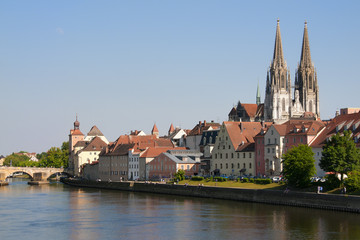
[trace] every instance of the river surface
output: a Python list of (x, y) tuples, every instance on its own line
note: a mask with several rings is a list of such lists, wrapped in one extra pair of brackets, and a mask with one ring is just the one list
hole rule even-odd
[(202, 239), (310, 239), (360, 239), (360, 214), (292, 207), (240, 202), (232, 201), (138, 193), (70, 187), (61, 183), (54, 182), (49, 185), (35, 186), (28, 185), (26, 181), (19, 179), (10, 179), (10, 185), (0, 187), (0, 239), (67, 239), (75, 240), (110, 239)]

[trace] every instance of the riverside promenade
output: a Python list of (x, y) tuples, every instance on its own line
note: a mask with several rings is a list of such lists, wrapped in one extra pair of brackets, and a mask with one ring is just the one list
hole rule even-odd
[(201, 186), (169, 185), (171, 184), (135, 182), (130, 181), (124, 182), (98, 182), (79, 179), (64, 178), (60, 180), (66, 184), (78, 187), (85, 187), (126, 191), (141, 192), (184, 196), (210, 198), (259, 203), (292, 206), (301, 207), (322, 209), (360, 213), (360, 197), (358, 196), (339, 195), (308, 193), (292, 191), (285, 192), (277, 190), (257, 189), (225, 188), (221, 187)]

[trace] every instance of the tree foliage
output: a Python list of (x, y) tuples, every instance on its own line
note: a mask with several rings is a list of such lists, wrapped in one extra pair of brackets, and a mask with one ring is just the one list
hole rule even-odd
[(10, 155), (9, 155), (6, 157), (5, 158), (3, 165), (8, 166), (20, 167), (24, 165), (25, 163), (30, 162), (31, 162), (29, 157), (25, 155), (21, 155), (13, 153)]
[(174, 179), (177, 180), (181, 181), (185, 179), (185, 171), (181, 169), (179, 169), (174, 175)]
[[(31, 159), (24, 155), (14, 154), (14, 153), (6, 157), (3, 164), (9, 167), (11, 163), (15, 167), (54, 167), (58, 168), (62, 167), (66, 168), (68, 166), (69, 152), (69, 142), (63, 142), (61, 148), (54, 147), (50, 148), (47, 152), (43, 152), (40, 154), (35, 155), (39, 161), (37, 162), (29, 160)], [(20, 151), (23, 152), (25, 151)]]
[(301, 144), (297, 146), (290, 149), (283, 157), (283, 174), (285, 179), (287, 179), (289, 185), (296, 187), (300, 187), (301, 188), (309, 186), (311, 182), (310, 178), (316, 173), (314, 154), (312, 151), (311, 147)]
[(356, 147), (356, 145), (351, 136), (351, 131), (344, 131), (344, 135), (340, 135), (338, 132), (336, 135), (332, 136), (330, 140), (326, 142), (325, 146), (323, 148), (322, 157), (320, 161), (319, 165), (324, 171), (328, 172), (341, 173), (341, 183), (343, 183), (343, 176), (354, 170), (359, 169), (360, 159), (360, 151)]
[(349, 175), (348, 178), (346, 178), (344, 183), (348, 191), (351, 192), (358, 190), (360, 190), (360, 171), (354, 170), (356, 171), (352, 171)]

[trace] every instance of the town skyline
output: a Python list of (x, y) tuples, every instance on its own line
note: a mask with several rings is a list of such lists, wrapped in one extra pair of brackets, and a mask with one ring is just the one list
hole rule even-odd
[(1, 103), (3, 132), (0, 143), (0, 154), (5, 155), (20, 151), (43, 152), (54, 146), (60, 147), (63, 141), (67, 141), (69, 132), (77, 114), (81, 124), (80, 128), (86, 134), (94, 124), (98, 127), (110, 141), (133, 130), (142, 130), (148, 134), (155, 122), (161, 135), (165, 135), (171, 124), (191, 130), (199, 121), (226, 121), (232, 106), (236, 105), (239, 100), (243, 103), (255, 103), (257, 85), (259, 84), (262, 103), (265, 96), (266, 73), (273, 55), (276, 21), (280, 20), (284, 56), (290, 71), (291, 83), (295, 82), (295, 70), (300, 59), (304, 22), (307, 20), (311, 53), (318, 75), (320, 94), (320, 109), (321, 119), (333, 118), (337, 109), (349, 107), (358, 107), (356, 100), (356, 85), (359, 45), (358, 17), (355, 9), (359, 4), (354, 1), (351, 8), (331, 1), (326, 4), (306, 1), (295, 9), (281, 0), (278, 7), (264, 1), (260, 4), (235, 2), (207, 1), (174, 3), (154, 1), (124, 2), (109, 2), (100, 4), (92, 1), (73, 3), (69, 2), (56, 3), (40, 2), (36, 4), (22, 2), (0, 2), (0, 20), (2, 28), (0, 68), (2, 99)]

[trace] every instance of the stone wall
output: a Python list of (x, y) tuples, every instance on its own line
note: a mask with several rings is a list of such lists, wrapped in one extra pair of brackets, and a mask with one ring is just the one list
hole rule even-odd
[(230, 200), (252, 202), (271, 204), (303, 207), (323, 209), (352, 212), (360, 213), (360, 197), (356, 196), (307, 193), (291, 191), (286, 193), (282, 191), (272, 190), (251, 189), (229, 188), (198, 186), (170, 185), (166, 184), (156, 184), (132, 182), (91, 182), (83, 180), (81, 181), (76, 180), (76, 181), (65, 180), (65, 183), (76, 186), (100, 188), (141, 192), (176, 195), (195, 197), (200, 197)]

